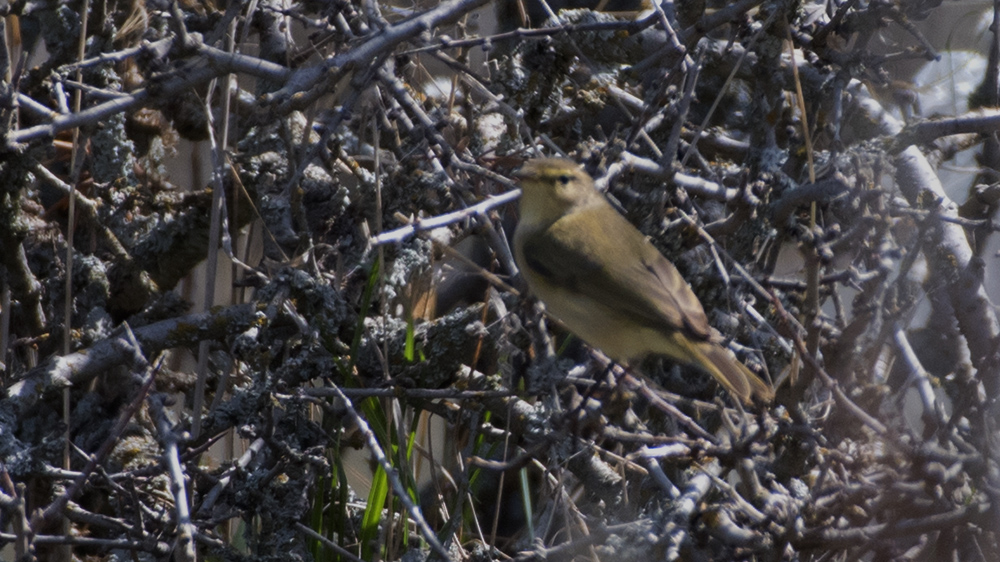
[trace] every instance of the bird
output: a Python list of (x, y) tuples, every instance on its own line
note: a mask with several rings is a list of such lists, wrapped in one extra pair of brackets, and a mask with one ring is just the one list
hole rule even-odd
[(540, 158), (527, 161), (516, 174), (522, 189), (519, 218), (514, 237), (515, 260), (531, 292), (543, 303), (547, 314), (590, 345), (603, 351), (608, 357), (624, 365), (656, 354), (709, 374), (744, 405), (772, 402), (774, 390), (721, 345), (722, 337), (709, 323), (700, 301), (672, 263), (597, 190), (591, 177), (572, 160), (560, 158)]

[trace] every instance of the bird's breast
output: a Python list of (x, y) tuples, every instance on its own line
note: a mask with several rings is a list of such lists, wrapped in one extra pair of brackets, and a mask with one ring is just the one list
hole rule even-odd
[(598, 348), (611, 358), (622, 363), (644, 356), (650, 350), (649, 337), (658, 338), (656, 331), (639, 327), (635, 321), (613, 306), (567, 288), (554, 285), (541, 276), (529, 271), (524, 271), (525, 276), (536, 295), (544, 304), (548, 314), (591, 346)]

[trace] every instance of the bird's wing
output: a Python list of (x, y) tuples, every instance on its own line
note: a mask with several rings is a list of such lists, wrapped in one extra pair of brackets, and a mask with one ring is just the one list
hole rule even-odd
[[(701, 339), (708, 339), (711, 333), (707, 318), (700, 303), (674, 266), (633, 226), (621, 215), (609, 208), (607, 212), (599, 212), (600, 221), (594, 221), (588, 210), (572, 213), (525, 238), (523, 256), (527, 267), (550, 283), (612, 306), (641, 322), (660, 329), (682, 330)], [(615, 265), (600, 263), (600, 256), (639, 256), (621, 260)], [(587, 226), (579, 226), (582, 220)]]

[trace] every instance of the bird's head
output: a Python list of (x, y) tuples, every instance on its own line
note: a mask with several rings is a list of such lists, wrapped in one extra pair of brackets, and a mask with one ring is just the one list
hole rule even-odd
[(515, 175), (520, 181), (522, 187), (521, 220), (538, 221), (553, 221), (566, 214), (572, 208), (586, 204), (601, 196), (595, 189), (592, 179), (581, 167), (571, 160), (558, 158), (529, 160)]

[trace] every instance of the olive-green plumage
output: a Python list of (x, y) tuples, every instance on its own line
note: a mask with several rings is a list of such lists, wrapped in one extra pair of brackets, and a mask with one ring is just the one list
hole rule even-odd
[(755, 399), (770, 403), (774, 391), (719, 344), (719, 337), (709, 325), (700, 302), (672, 264), (594, 188), (592, 179), (578, 165), (567, 159), (538, 159), (527, 162), (517, 174), (522, 186), (520, 221), (514, 236), (515, 257), (530, 288), (545, 305), (548, 313), (584, 340), (619, 362), (638, 360), (654, 353), (706, 371), (744, 404)]

